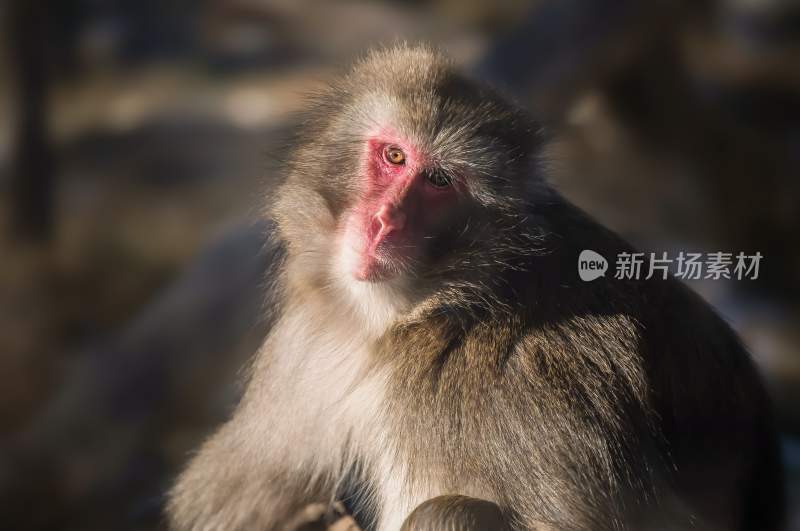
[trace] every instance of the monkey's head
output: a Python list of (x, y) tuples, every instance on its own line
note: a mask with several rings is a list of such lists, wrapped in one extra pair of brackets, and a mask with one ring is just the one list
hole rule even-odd
[(324, 284), (346, 281), (353, 289), (372, 290), (388, 286), (401, 291), (463, 280), (485, 264), (496, 265), (522, 231), (520, 224), (531, 189), (536, 143), (535, 128), (518, 108), (459, 74), (447, 59), (424, 47), (397, 47), (370, 53), (345, 76), (317, 97), (304, 121), (301, 136), (275, 209), (275, 216), (297, 266)]

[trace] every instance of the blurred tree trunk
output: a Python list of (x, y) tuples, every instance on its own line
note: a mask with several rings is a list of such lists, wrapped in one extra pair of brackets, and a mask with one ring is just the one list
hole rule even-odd
[(7, 22), (8, 26), (6, 33), (11, 56), (15, 104), (15, 139), (11, 183), (12, 229), (18, 238), (35, 242), (46, 242), (52, 236), (53, 222), (53, 208), (54, 160), (48, 136), (47, 113), (48, 83), (48, 67), (47, 54), (49, 9), (43, 0), (10, 0)]

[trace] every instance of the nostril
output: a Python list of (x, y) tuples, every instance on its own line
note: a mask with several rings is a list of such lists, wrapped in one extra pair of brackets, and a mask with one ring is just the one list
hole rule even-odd
[(389, 205), (383, 204), (375, 215), (374, 220), (378, 222), (382, 233), (386, 233), (395, 230), (400, 230), (405, 226), (406, 216), (402, 211)]
[(382, 234), (385, 230), (384, 225), (379, 216), (377, 214), (372, 217), (369, 229), (368, 237), (370, 241), (371, 241), (378, 237), (378, 235)]
[(392, 233), (402, 230), (405, 226), (406, 216), (402, 211), (388, 204), (384, 204), (372, 218), (370, 225), (370, 238), (373, 242), (382, 240)]

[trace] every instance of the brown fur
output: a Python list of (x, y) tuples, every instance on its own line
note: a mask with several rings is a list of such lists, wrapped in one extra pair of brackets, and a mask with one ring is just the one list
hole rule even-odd
[[(609, 258), (630, 247), (549, 189), (541, 176), (538, 129), (515, 106), (458, 74), (447, 60), (425, 48), (399, 47), (372, 53), (313, 103), (272, 211), (288, 256), (280, 274), (284, 292), (280, 319), (253, 366), (247, 391), (233, 419), (205, 444), (172, 491), (168, 515), (174, 529), (278, 529), (301, 505), (353, 492), (362, 518), (388, 530), (426, 499), (442, 495), (465, 495), (495, 502), (513, 529), (632, 529), (777, 530), (781, 523), (782, 485), (768, 403), (750, 359), (731, 330), (700, 299), (674, 280), (624, 281), (605, 278), (587, 284), (576, 277), (577, 255), (590, 248)], [(343, 285), (335, 266), (337, 228), (342, 215), (359, 200), (358, 171), (364, 131), (387, 120), (426, 147), (444, 170), (459, 175), (469, 187), (469, 196), (404, 278), (379, 286)]]

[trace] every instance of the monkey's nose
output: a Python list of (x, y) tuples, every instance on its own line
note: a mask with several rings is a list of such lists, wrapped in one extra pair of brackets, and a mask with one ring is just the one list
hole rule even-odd
[(383, 204), (373, 218), (375, 222), (376, 220), (380, 227), (379, 234), (384, 235), (394, 231), (402, 230), (406, 222), (406, 214), (401, 210), (388, 204)]

